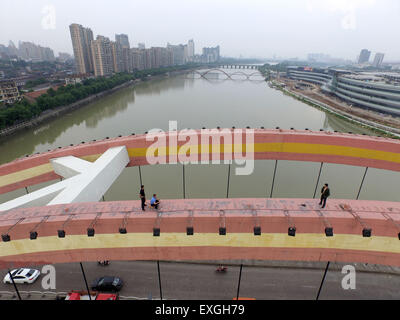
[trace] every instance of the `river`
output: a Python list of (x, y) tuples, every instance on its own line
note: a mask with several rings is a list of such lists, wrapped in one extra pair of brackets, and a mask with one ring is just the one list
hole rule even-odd
[[(182, 75), (152, 80), (126, 88), (101, 100), (33, 129), (24, 130), (15, 135), (0, 140), (0, 163), (5, 163), (22, 156), (54, 149), (62, 146), (123, 135), (138, 134), (157, 128), (168, 131), (169, 121), (178, 121), (178, 130), (186, 128), (196, 129), (221, 127), (232, 128), (258, 127), (288, 129), (292, 127), (299, 129), (324, 130), (359, 133), (374, 134), (366, 129), (356, 127), (345, 121), (311, 107), (270, 87), (257, 76), (253, 76), (249, 82), (239, 75), (234, 76), (235, 80), (224, 80), (226, 76), (211, 73), (207, 79), (201, 78), (196, 74)], [(273, 193), (273, 197), (312, 198), (321, 164), (288, 161), (279, 161)], [(190, 165), (185, 168), (186, 198), (225, 198), (227, 193), (228, 165)], [(147, 194), (157, 193), (160, 199), (183, 198), (183, 175), (182, 164), (142, 167), (142, 175)], [(253, 174), (249, 176), (231, 176), (230, 182), (229, 197), (270, 197), (275, 161), (256, 161), (256, 166)], [(319, 189), (324, 182), (330, 183), (332, 198), (352, 199), (356, 198), (365, 169), (344, 165), (324, 164)], [(369, 169), (359, 199), (398, 201), (397, 191), (400, 186), (400, 173), (373, 169)], [(105, 196), (106, 201), (137, 199), (140, 184), (138, 168), (127, 168)], [(0, 196), (0, 203), (25, 193), (25, 189)], [(225, 69), (227, 73), (244, 72), (250, 75), (254, 70), (246, 70)], [(48, 184), (28, 188), (30, 192)]]

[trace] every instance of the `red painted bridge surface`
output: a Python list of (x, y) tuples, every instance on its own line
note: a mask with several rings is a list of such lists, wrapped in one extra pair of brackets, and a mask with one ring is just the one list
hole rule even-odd
[[(400, 171), (400, 141), (392, 139), (341, 133), (288, 130), (254, 130), (254, 141), (250, 141), (245, 132), (236, 136), (233, 129), (226, 129), (220, 130), (214, 129), (218, 133), (210, 134), (215, 140), (206, 144), (201, 140), (205, 132), (201, 130), (186, 132), (179, 132), (186, 140), (178, 142), (178, 149), (180, 153), (193, 156), (195, 160), (200, 161), (205, 156), (214, 159), (215, 155), (222, 159), (287, 160), (333, 163), (389, 170)], [(49, 163), (50, 159), (68, 156), (74, 156), (94, 161), (103, 153), (110, 148), (120, 146), (126, 146), (131, 160), (128, 166), (141, 166), (146, 165), (162, 152), (168, 155), (165, 159), (165, 163), (176, 163), (176, 157), (171, 156), (178, 151), (171, 147), (148, 156), (149, 147), (157, 140), (151, 139), (152, 135), (137, 135), (86, 143), (76, 146), (62, 148), (46, 153), (31, 156), (0, 166), (0, 194), (61, 178), (54, 173)], [(254, 147), (254, 153), (245, 154), (243, 150), (229, 149), (232, 145), (241, 146), (247, 143)], [(165, 138), (165, 143), (168, 147), (172, 141), (177, 140), (177, 132), (169, 132)], [(220, 140), (223, 131), (226, 137)], [(222, 147), (213, 150), (211, 146)]]
[[(0, 234), (10, 234), (11, 242), (0, 242), (0, 262), (3, 267), (31, 264), (45, 264), (71, 262), (109, 260), (234, 260), (239, 259), (350, 262), (356, 262), (400, 266), (400, 204), (396, 202), (329, 200), (326, 209), (319, 209), (318, 200), (306, 199), (193, 199), (189, 200), (163, 200), (159, 211), (152, 209), (142, 212), (140, 208), (140, 201), (108, 202), (51, 206), (39, 208), (18, 209), (0, 213)], [(325, 227), (333, 228), (334, 237), (326, 237)], [(296, 227), (295, 238), (288, 235), (288, 227)], [(371, 229), (372, 237), (362, 237), (363, 229)], [(95, 231), (95, 236), (89, 238), (86, 231), (91, 226)], [(66, 238), (57, 238), (57, 230), (65, 230)], [(28, 239), (32, 230), (39, 234), (36, 240)], [(193, 227), (194, 235), (187, 235), (187, 227)], [(260, 227), (261, 235), (254, 235), (254, 227)], [(126, 227), (127, 234), (119, 234), (120, 227)], [(226, 228), (226, 235), (220, 235), (219, 228)], [(160, 235), (154, 236), (154, 229), (159, 229)]]
[[(11, 241), (0, 242), (0, 263), (5, 267), (11, 266), (106, 260), (289, 260), (374, 263), (400, 267), (400, 202), (328, 200), (327, 209), (321, 210), (316, 200), (304, 199), (194, 199), (188, 200), (164, 200), (159, 212), (152, 210), (141, 212), (139, 201), (76, 204), (14, 210), (0, 213), (0, 234), (10, 236)], [(164, 163), (176, 163), (176, 155), (190, 155), (199, 161), (205, 156), (211, 157), (219, 156), (221, 160), (233, 159), (264, 160), (290, 160), (333, 163), (400, 171), (400, 141), (391, 139), (338, 133), (286, 130), (254, 130), (253, 137), (230, 129), (224, 129), (224, 139), (220, 140), (220, 130), (211, 135), (208, 143), (201, 140), (204, 131), (186, 132), (184, 141), (179, 142), (177, 148), (171, 147), (171, 141), (178, 140), (177, 133), (171, 132), (165, 136), (165, 146), (148, 155), (154, 142), (151, 134), (107, 139), (59, 149), (46, 153), (31, 156), (0, 166), (0, 194), (60, 178), (52, 169), (50, 159), (72, 155), (93, 162), (111, 147), (126, 146), (130, 159), (129, 167), (146, 165), (165, 153)], [(296, 227), (295, 238), (288, 235), (288, 227)], [(90, 227), (95, 229), (95, 236), (89, 238), (86, 231)], [(325, 233), (326, 227), (333, 228), (334, 236), (328, 237)], [(372, 237), (363, 237), (363, 230), (371, 229)], [(58, 238), (57, 230), (65, 230), (66, 238)], [(30, 240), (30, 234), (33, 230), (38, 233), (38, 239)], [(187, 235), (187, 227), (193, 227), (194, 235)], [(119, 234), (120, 227), (126, 227), (127, 234)], [(261, 235), (255, 235), (255, 226), (261, 229)], [(220, 235), (220, 228), (226, 228), (226, 235)], [(245, 149), (229, 149), (239, 145)], [(155, 230), (160, 232), (159, 236), (154, 236)], [(254, 153), (244, 153), (253, 149)]]

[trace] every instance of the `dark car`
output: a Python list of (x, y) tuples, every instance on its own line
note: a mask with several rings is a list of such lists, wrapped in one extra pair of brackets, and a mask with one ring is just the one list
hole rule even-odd
[(97, 279), (92, 283), (91, 289), (95, 291), (116, 292), (120, 291), (123, 285), (123, 281), (120, 278), (116, 277), (102, 277)]

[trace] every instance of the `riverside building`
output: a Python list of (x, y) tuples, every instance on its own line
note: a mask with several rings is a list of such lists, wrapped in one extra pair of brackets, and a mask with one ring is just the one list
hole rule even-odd
[(8, 104), (12, 104), (20, 100), (21, 98), (17, 85), (16, 81), (14, 80), (0, 80), (0, 103)]
[(326, 93), (335, 95), (348, 103), (365, 109), (369, 109), (377, 112), (400, 116), (400, 74), (396, 73), (381, 73), (377, 72), (373, 73), (361, 72), (363, 73), (355, 73), (350, 71), (333, 69), (324, 69), (304, 67), (289, 67), (287, 73), (288, 78), (310, 82), (321, 86), (321, 90)]

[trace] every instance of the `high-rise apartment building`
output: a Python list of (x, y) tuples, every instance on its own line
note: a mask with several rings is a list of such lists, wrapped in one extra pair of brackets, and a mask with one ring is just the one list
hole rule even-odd
[(39, 46), (40, 53), (40, 57), (41, 61), (55, 61), (55, 56), (53, 50), (47, 47), (43, 47)]
[(188, 45), (188, 57), (189, 61), (193, 61), (195, 54), (195, 45), (193, 40), (189, 40)]
[(189, 58), (188, 45), (184, 45), (184, 63), (187, 63), (189, 60)]
[(372, 52), (366, 49), (363, 49), (360, 54), (358, 61), (358, 64), (361, 64), (369, 62), (370, 57), (371, 53)]
[(167, 50), (168, 48), (171, 52), (172, 50), (173, 58), (173, 65), (181, 65), (185, 64), (185, 46), (181, 44), (179, 45), (172, 45), (168, 43), (167, 46)]
[(84, 27), (78, 24), (70, 24), (70, 30), (73, 48), (77, 73), (83, 74), (92, 73), (94, 70), (94, 66), (91, 49), (91, 43), (94, 39), (92, 30)]
[(111, 43), (112, 53), (113, 67), (113, 71), (117, 73), (128, 71), (125, 69), (125, 65), (123, 59), (123, 49), (122, 45), (118, 42), (109, 42)]
[(9, 55), (12, 56), (17, 56), (18, 54), (18, 50), (13, 41), (10, 40), (9, 42), (8, 51)]
[(172, 65), (173, 61), (173, 54), (171, 50), (163, 47), (154, 47), (150, 49), (148, 49), (152, 51), (152, 55), (153, 59), (152, 64), (152, 68), (156, 68), (165, 67)]
[(122, 50), (122, 62), (123, 68), (122, 72), (132, 72), (133, 70), (132, 60), (131, 55), (131, 49), (126, 47), (123, 47)]
[(211, 63), (216, 62), (220, 60), (220, 48), (218, 45), (217, 47), (205, 48), (203, 48), (202, 62), (207, 63)]
[(150, 49), (145, 49), (144, 52), (144, 64), (145, 68), (143, 69), (150, 69), (154, 68), (155, 60), (154, 54), (154, 50)]
[(383, 63), (384, 57), (385, 55), (382, 53), (376, 53), (373, 64), (373, 66), (377, 68), (381, 67), (382, 63)]
[(39, 61), (40, 59), (40, 48), (33, 43), (29, 42), (20, 42), (19, 45), (19, 56), (24, 60), (28, 60)]
[(138, 43), (138, 48), (141, 49), (145, 49), (145, 43)]
[(4, 45), (0, 44), (0, 53), (8, 54), (8, 48)]
[(133, 71), (134, 70), (140, 70), (140, 71), (145, 69), (145, 51), (144, 49), (132, 48), (130, 51), (131, 63)]
[(103, 36), (97, 36), (96, 40), (91, 41), (91, 45), (92, 57), (94, 65), (94, 72), (95, 76), (107, 76), (111, 75), (114, 71), (114, 67), (113, 48), (112, 42), (107, 38)]
[(54, 61), (55, 59), (54, 53), (53, 50), (47, 47), (42, 47), (33, 43), (29, 42), (20, 42), (19, 45), (18, 56), (27, 61)]
[(120, 44), (122, 47), (123, 48), (130, 48), (129, 38), (128, 35), (124, 34), (119, 34), (121, 35), (116, 34), (115, 37), (116, 42)]

